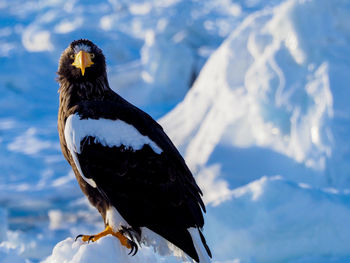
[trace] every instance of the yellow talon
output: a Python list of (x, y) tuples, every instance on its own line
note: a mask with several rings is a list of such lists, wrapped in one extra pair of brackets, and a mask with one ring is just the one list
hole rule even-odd
[(124, 235), (119, 232), (115, 233), (113, 235), (118, 238), (122, 245), (128, 248), (129, 249), (133, 248), (132, 247), (129, 242), (129, 241)]
[(103, 237), (110, 234), (118, 238), (122, 245), (128, 248), (129, 249), (133, 248), (132, 247), (129, 242), (128, 238), (125, 237), (120, 231), (116, 232), (114, 232), (110, 226), (106, 226), (105, 230), (95, 235), (79, 235), (75, 238), (77, 239), (80, 237), (81, 237), (83, 242), (90, 242), (90, 241), (94, 242)]

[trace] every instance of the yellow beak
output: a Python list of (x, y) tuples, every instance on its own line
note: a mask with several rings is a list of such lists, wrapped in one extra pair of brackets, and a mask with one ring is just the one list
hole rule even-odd
[(91, 54), (81, 50), (78, 54), (77, 53), (74, 60), (75, 61), (71, 64), (77, 68), (80, 68), (81, 70), (82, 75), (84, 76), (85, 72), (85, 68), (89, 67), (94, 64), (91, 60)]

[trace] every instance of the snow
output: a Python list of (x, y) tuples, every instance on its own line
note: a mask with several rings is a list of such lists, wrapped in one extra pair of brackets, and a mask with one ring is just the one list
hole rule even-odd
[(80, 241), (75, 243), (71, 237), (64, 240), (57, 244), (53, 251), (52, 255), (41, 263), (59, 263), (63, 262), (68, 263), (78, 263), (99, 262), (102, 258), (104, 262), (124, 263), (125, 262), (136, 263), (140, 262), (149, 263), (155, 263), (168, 262), (173, 263), (177, 262), (171, 259), (166, 261), (160, 259), (151, 249), (143, 248), (134, 256), (128, 256), (128, 250), (120, 246), (119, 240), (111, 236), (107, 236), (95, 242), (87, 244)]
[[(218, 158), (222, 169), (231, 164), (222, 160), (223, 146), (229, 155), (239, 149), (265, 149), (290, 159), (303, 171), (299, 179), (314, 183), (320, 186), (326, 186), (330, 183), (338, 187), (347, 187), (342, 183), (337, 183), (338, 178), (346, 176), (348, 169), (334, 173), (328, 171), (329, 163), (342, 158), (334, 149), (342, 146), (338, 144), (332, 122), (345, 117), (333, 114), (338, 111), (332, 88), (338, 90), (341, 84), (333, 74), (333, 69), (337, 57), (349, 51), (343, 40), (330, 42), (328, 39), (340, 34), (338, 26), (343, 20), (342, 15), (337, 18), (332, 16), (326, 1), (321, 4), (311, 1), (287, 1), (273, 9), (267, 9), (254, 13), (238, 26), (228, 38), (212, 56), (202, 70), (199, 77), (185, 99), (173, 111), (163, 118), (161, 122), (172, 139), (179, 146), (192, 170), (197, 171), (202, 167), (215, 164)], [(312, 30), (323, 31), (316, 36), (320, 45), (315, 45), (315, 39), (309, 42), (305, 41)], [(334, 20), (339, 20), (331, 30), (326, 26)], [(341, 4), (331, 7), (334, 13), (341, 9)], [(227, 172), (232, 173), (232, 167), (228, 167)], [(247, 183), (251, 178), (238, 183)], [(321, 14), (328, 15), (320, 18)], [(286, 177), (298, 176), (293, 174)], [(257, 170), (262, 168), (257, 165)], [(261, 176), (261, 171), (256, 171)], [(277, 169), (277, 173), (283, 172)]]
[[(337, 262), (347, 262), (349, 258), (349, 251), (346, 244), (349, 240), (349, 232), (347, 226), (350, 214), (348, 203), (350, 197), (348, 193), (332, 193), (323, 189), (302, 186), (294, 182), (288, 181), (280, 176), (273, 177), (263, 177), (247, 185), (233, 190), (231, 202), (227, 202), (208, 211), (207, 224), (223, 229), (220, 235), (215, 236), (213, 242), (217, 258), (228, 260), (235, 257), (245, 262), (292, 262), (296, 261), (309, 262), (313, 258), (321, 258), (326, 262), (332, 258), (337, 259)], [(216, 217), (215, 214), (221, 214), (224, 210), (237, 211), (228, 217)], [(225, 242), (223, 246), (215, 244)]]
[(135, 257), (126, 257), (115, 238), (107, 237), (89, 245), (71, 239), (81, 233), (97, 233), (103, 229), (103, 220), (82, 194), (70, 169), (60, 152), (57, 133), (58, 84), (54, 80), (60, 54), (73, 39), (89, 38), (102, 48), (107, 58), (108, 74), (111, 86), (124, 97), (157, 118), (186, 159), (204, 193), (206, 208), (204, 234), (213, 253), (213, 263), (236, 262), (341, 263), (350, 261), (349, 238), (350, 171), (349, 148), (349, 80), (350, 29), (348, 21), (350, 10), (347, 1), (309, 0), (247, 0), (189, 1), (185, 0), (141, 1), (41, 1), (5, 0), (0, 3), (0, 69), (0, 157), (1, 163), (0, 196), (0, 262), (92, 262), (104, 258), (106, 262), (132, 261), (177, 262), (181, 260), (167, 256), (169, 248), (161, 247), (153, 251), (144, 244)]
[[(224, 261), (236, 258), (244, 262), (309, 262), (318, 259), (325, 262), (338, 259), (334, 262), (347, 262), (349, 258), (348, 249), (342, 242), (346, 243), (349, 236), (346, 226), (349, 214), (349, 209), (346, 203), (349, 197), (347, 194), (336, 195), (320, 189), (306, 189), (296, 184), (279, 177), (264, 177), (243, 187), (234, 190), (232, 201), (216, 207), (209, 209), (207, 223), (222, 230), (212, 240), (217, 259)], [(221, 214), (226, 210), (237, 211), (229, 216), (216, 217), (215, 214)]]
[(211, 56), (193, 86), (184, 99), (176, 108), (160, 120), (169, 136), (180, 149), (190, 167), (197, 175), (197, 180), (204, 192), (204, 200), (209, 206), (206, 223), (209, 245), (213, 248), (215, 260), (226, 262), (234, 259), (240, 262), (348, 262), (350, 254), (346, 245), (349, 234), (346, 226), (348, 221), (349, 175), (348, 161), (347, 122), (349, 111), (338, 92), (342, 90), (343, 97), (349, 80), (342, 72), (348, 67), (343, 60), (344, 54), (349, 54), (349, 31), (345, 32), (344, 18), (350, 13), (343, 1), (330, 6), (329, 1), (299, 1), (289, 0), (272, 9), (267, 8), (256, 12), (246, 18)]

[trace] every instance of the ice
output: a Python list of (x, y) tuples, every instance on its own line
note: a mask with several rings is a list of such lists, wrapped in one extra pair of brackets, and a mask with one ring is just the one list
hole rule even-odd
[(184, 99), (176, 108), (160, 120), (166, 131), (184, 155), (188, 164), (197, 175), (197, 180), (204, 192), (204, 200), (209, 206), (206, 226), (209, 245), (213, 247), (214, 259), (220, 262), (313, 262), (347, 262), (350, 255), (343, 241), (347, 236), (349, 179), (348, 152), (348, 108), (341, 97), (346, 95), (348, 76), (342, 73), (347, 67), (342, 60), (345, 54), (349, 54), (349, 41), (344, 18), (349, 11), (343, 1), (331, 6), (328, 1), (297, 1), (289, 0), (272, 9), (263, 9), (246, 18), (211, 56), (193, 86)]
[[(195, 60), (193, 52), (188, 46), (181, 44), (182, 40), (186, 37), (186, 32), (180, 32), (174, 35), (172, 41), (162, 36), (156, 36), (154, 31), (147, 32), (145, 44), (142, 48), (141, 52), (143, 65), (143, 69), (141, 74), (142, 78), (147, 85), (145, 88), (149, 90), (150, 97), (146, 100), (153, 100), (156, 102), (165, 102), (179, 101), (184, 97), (188, 90), (192, 80), (193, 74), (195, 74)], [(170, 83), (178, 89), (164, 89), (161, 87), (166, 87)], [(165, 50), (169, 50), (166, 57), (162, 56)], [(174, 63), (175, 60), (178, 63)]]
[[(250, 16), (240, 25), (211, 57), (202, 70), (199, 77), (185, 99), (173, 111), (163, 118), (161, 122), (174, 142), (181, 148), (190, 167), (196, 172), (206, 165), (213, 165), (218, 162), (223, 172), (232, 176), (231, 162), (227, 163), (223, 158), (223, 150), (226, 156), (240, 152), (262, 150), (282, 157), (301, 172), (299, 178), (292, 178), (325, 186), (330, 183), (337, 187), (348, 187), (341, 178), (347, 178), (348, 167), (339, 168), (338, 160), (344, 160), (345, 156), (338, 149), (346, 147), (340, 140), (338, 122), (344, 121), (344, 115), (338, 113), (347, 111), (335, 95), (342, 85), (332, 68), (338, 68), (337, 57), (349, 53), (349, 47), (344, 44), (346, 33), (338, 29), (346, 12), (341, 8), (341, 4), (329, 7), (328, 2), (300, 1), (287, 1), (273, 9), (265, 9)], [(274, 173), (280, 173), (289, 178), (297, 176), (286, 171), (276, 163)], [(258, 171), (250, 171), (259, 177), (266, 172), (271, 174), (267, 165), (263, 169), (257, 164)], [(317, 32), (316, 37), (320, 45), (316, 45), (314, 36), (311, 41), (306, 41), (313, 30)], [(342, 15), (335, 17), (328, 11), (330, 7), (335, 12), (342, 10)], [(246, 181), (239, 181), (237, 185), (249, 182), (252, 178), (248, 177)], [(255, 169), (252, 167), (242, 167), (238, 170)], [(337, 34), (339, 40), (330, 42)]]
[(105, 258), (115, 263), (121, 258), (127, 262), (140, 261), (142, 257), (155, 262), (179, 262), (174, 258), (163, 257), (144, 246), (135, 257), (125, 258), (116, 239), (108, 237), (91, 244), (74, 243), (72, 238), (81, 233), (97, 233), (103, 229), (103, 220), (82, 194), (70, 168), (60, 153), (57, 130), (58, 85), (55, 80), (59, 55), (73, 39), (90, 38), (102, 48), (107, 58), (109, 80), (112, 88), (156, 118), (162, 117), (160, 122), (186, 159), (204, 193), (207, 210), (204, 231), (216, 263), (233, 262), (341, 263), (350, 261), (349, 243), (350, 165), (349, 154), (350, 114), (349, 99), (350, 9), (347, 1), (309, 0), (239, 0), (197, 1), (193, 0), (135, 1), (42, 1), (0, 0), (0, 92), (0, 154), (1, 166), (0, 189), (0, 262), (39, 262), (45, 259), (58, 262), (89, 262)]
[(230, 202), (226, 202), (219, 206), (209, 208), (206, 224), (210, 226), (209, 234), (212, 246), (217, 260), (225, 262), (236, 258), (243, 262), (318, 262), (347, 262), (350, 258), (347, 245), (350, 235), (347, 225), (350, 217), (350, 210), (348, 205), (350, 195), (344, 192), (334, 193), (318, 188), (301, 186), (294, 182), (286, 180), (280, 176), (262, 177), (253, 182), (233, 190)]

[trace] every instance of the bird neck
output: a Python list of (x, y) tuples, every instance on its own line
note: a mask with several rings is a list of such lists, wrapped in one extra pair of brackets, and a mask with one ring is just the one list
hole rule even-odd
[(106, 94), (110, 89), (107, 78), (106, 77), (102, 77), (96, 79), (93, 81), (78, 82), (74, 83), (67, 80), (60, 80), (60, 87), (59, 91), (60, 95), (60, 105), (68, 109), (72, 107), (83, 101), (104, 100)]

